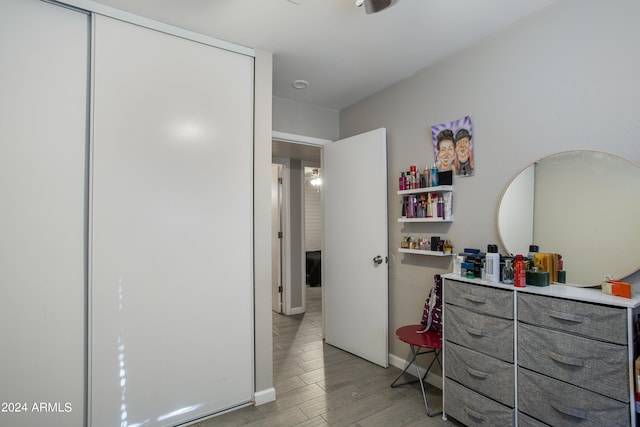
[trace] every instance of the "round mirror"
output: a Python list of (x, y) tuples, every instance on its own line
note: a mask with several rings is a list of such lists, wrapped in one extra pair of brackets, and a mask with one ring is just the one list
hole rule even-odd
[(569, 151), (552, 155), (537, 161), (514, 178), (504, 190), (498, 209), (498, 232), (504, 248), (512, 254), (528, 254), (530, 244), (538, 245), (540, 252), (558, 253), (562, 255), (567, 283), (576, 286), (597, 286), (608, 275), (620, 280), (640, 269), (640, 257), (636, 251), (640, 240), (640, 167), (620, 157), (607, 153), (592, 151)]

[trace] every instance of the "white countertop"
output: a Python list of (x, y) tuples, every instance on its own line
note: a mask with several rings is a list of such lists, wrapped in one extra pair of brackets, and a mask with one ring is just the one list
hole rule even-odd
[(634, 293), (631, 299), (612, 295), (604, 294), (599, 287), (578, 287), (555, 283), (548, 286), (541, 287), (529, 285), (523, 288), (518, 288), (510, 285), (499, 283), (490, 283), (484, 280), (478, 279), (468, 279), (459, 275), (451, 273), (441, 275), (445, 279), (468, 283), (471, 285), (479, 285), (497, 288), (513, 290), (517, 292), (522, 292), (548, 296), (602, 304), (628, 308), (632, 308), (640, 306), (640, 294)]

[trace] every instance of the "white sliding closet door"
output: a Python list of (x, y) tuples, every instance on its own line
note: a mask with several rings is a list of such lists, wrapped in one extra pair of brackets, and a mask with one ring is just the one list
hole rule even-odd
[(174, 425), (252, 401), (253, 388), (253, 189), (253, 58), (105, 17), (95, 17), (95, 93), (92, 192), (92, 226), (90, 406), (92, 427)]
[(83, 13), (36, 0), (1, 0), (0, 5), (0, 326), (1, 351), (0, 360), (0, 426), (83, 426), (85, 401), (85, 249), (87, 124), (89, 17)]

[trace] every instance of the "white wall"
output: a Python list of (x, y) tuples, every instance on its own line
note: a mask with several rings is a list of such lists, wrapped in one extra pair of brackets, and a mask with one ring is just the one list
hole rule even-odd
[[(390, 270), (390, 352), (403, 357), (407, 349), (393, 337), (396, 327), (419, 320), (424, 299), (435, 274), (451, 270), (450, 260), (397, 254), (397, 248), (404, 232), (447, 235), (453, 241), (456, 251), (465, 247), (486, 248), (486, 244), (499, 242), (496, 226), (496, 207), (503, 188), (518, 172), (537, 159), (554, 152), (570, 149), (591, 149), (607, 151), (640, 163), (640, 83), (640, 56), (638, 52), (640, 4), (637, 0), (571, 0), (560, 2), (541, 13), (471, 48), (378, 93), (340, 112), (340, 138), (346, 137), (379, 127), (386, 127), (388, 134), (390, 253), (396, 256)], [(399, 224), (392, 220), (400, 214), (400, 198), (396, 195), (397, 176), (418, 158), (425, 159), (417, 165), (431, 164), (434, 160), (430, 145), (430, 126), (460, 118), (468, 114), (473, 120), (476, 168), (474, 177), (457, 179), (454, 183), (454, 208), (455, 222), (450, 225)]]
[(292, 100), (277, 97), (273, 97), (273, 130), (280, 132), (291, 134), (330, 140), (334, 140), (338, 139), (339, 127), (339, 111), (328, 108), (307, 104)]

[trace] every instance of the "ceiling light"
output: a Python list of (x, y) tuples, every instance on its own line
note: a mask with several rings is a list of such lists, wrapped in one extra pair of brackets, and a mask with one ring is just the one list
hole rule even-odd
[(366, 14), (370, 14), (378, 12), (390, 6), (392, 1), (390, 0), (356, 0), (356, 6), (361, 7), (364, 3)]
[(296, 89), (306, 89), (309, 85), (309, 83), (307, 81), (303, 80), (295, 80), (292, 84), (292, 86)]

